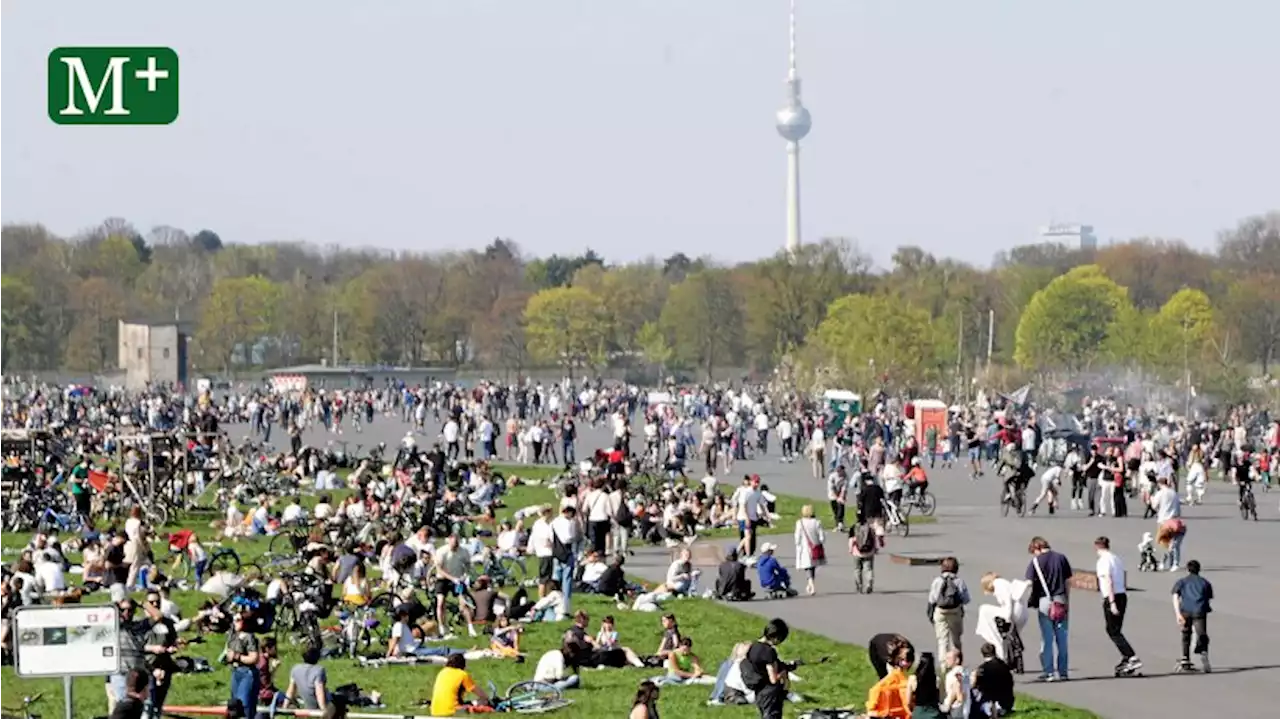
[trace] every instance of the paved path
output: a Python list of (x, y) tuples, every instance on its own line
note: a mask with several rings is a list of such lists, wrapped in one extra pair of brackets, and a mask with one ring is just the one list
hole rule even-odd
[[(1155, 524), (1137, 518), (1089, 518), (1080, 513), (1002, 519), (995, 504), (996, 483), (989, 477), (973, 481), (956, 469), (931, 474), (931, 489), (939, 499), (938, 524), (917, 526), (907, 540), (892, 538), (887, 551), (947, 552), (960, 558), (961, 574), (976, 595), (980, 576), (988, 570), (1019, 578), (1028, 564), (1026, 548), (1031, 536), (1043, 535), (1078, 568), (1092, 570), (1095, 557), (1091, 541), (1105, 533), (1131, 570), (1132, 594), (1126, 621), (1126, 635), (1145, 662), (1145, 679), (1114, 679), (1111, 669), (1120, 657), (1104, 633), (1100, 600), (1078, 592), (1073, 599), (1070, 644), (1071, 682), (1058, 684), (1024, 683), (1019, 689), (1032, 695), (1090, 709), (1106, 718), (1268, 716), (1276, 685), (1280, 685), (1280, 657), (1271, 655), (1280, 632), (1276, 603), (1280, 593), (1280, 570), (1263, 547), (1276, 546), (1280, 533), (1276, 494), (1260, 495), (1261, 522), (1243, 522), (1235, 511), (1233, 489), (1213, 484), (1207, 504), (1185, 511), (1189, 528), (1183, 558), (1200, 560), (1217, 596), (1209, 624), (1215, 672), (1210, 676), (1171, 674), (1179, 649), (1179, 634), (1172, 617), (1169, 590), (1177, 574), (1138, 574), (1136, 542)], [(878, 631), (898, 631), (910, 637), (919, 651), (934, 645), (933, 630), (924, 617), (927, 589), (937, 567), (910, 567), (877, 561), (876, 594), (862, 597), (853, 593), (852, 563), (835, 537), (828, 542), (829, 565), (819, 575), (819, 596), (781, 601), (759, 601), (735, 606), (765, 617), (779, 616), (798, 627), (861, 646)], [(825, 483), (808, 476), (808, 466), (763, 460), (737, 465), (734, 473), (757, 472), (775, 491), (814, 498), (821, 516), (825, 516)], [(665, 577), (667, 551), (649, 550), (627, 563), (630, 570), (657, 581)], [(397, 443), (406, 430), (399, 422), (379, 421), (365, 435), (346, 435), (345, 440)], [(1033, 619), (1024, 632), (1030, 678), (1038, 664), (1039, 636)], [(604, 432), (581, 428), (580, 452), (609, 441)], [(964, 640), (970, 666), (976, 664), (979, 643), (969, 619)], [(796, 549), (785, 537), (778, 555), (791, 565)], [(318, 443), (320, 435), (310, 435), (306, 441)]]

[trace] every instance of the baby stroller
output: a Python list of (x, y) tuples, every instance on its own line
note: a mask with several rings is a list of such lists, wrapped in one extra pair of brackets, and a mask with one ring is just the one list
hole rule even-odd
[(1003, 646), (1003, 655), (1007, 664), (1012, 672), (1019, 674), (1025, 673), (1024, 654), (1024, 646), (1018, 629), (1016, 625), (1002, 618), (996, 618), (996, 627), (1000, 635)]
[(1154, 538), (1151, 532), (1145, 532), (1142, 540), (1138, 546), (1140, 552), (1139, 571), (1144, 572), (1158, 571), (1159, 561), (1154, 550)]

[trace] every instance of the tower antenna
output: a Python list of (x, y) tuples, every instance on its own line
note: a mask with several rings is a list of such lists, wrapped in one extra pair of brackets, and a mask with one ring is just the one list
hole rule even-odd
[(787, 142), (788, 161), (787, 165), (786, 216), (787, 224), (785, 248), (793, 259), (800, 246), (800, 204), (799, 143), (808, 133), (811, 127), (811, 115), (801, 102), (801, 83), (797, 67), (796, 36), (796, 0), (790, 0), (790, 9), (788, 21), (789, 43), (786, 105), (776, 114), (776, 126), (779, 133)]

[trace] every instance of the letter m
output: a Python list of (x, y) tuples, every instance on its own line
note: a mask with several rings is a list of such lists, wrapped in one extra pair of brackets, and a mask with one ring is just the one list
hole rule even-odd
[(111, 90), (111, 106), (102, 114), (117, 116), (130, 114), (124, 105), (124, 85), (122, 76), (124, 67), (129, 61), (129, 57), (111, 57), (98, 87), (94, 89), (82, 59), (78, 57), (65, 57), (60, 59), (67, 67), (67, 87), (68, 93), (67, 106), (60, 111), (60, 115), (82, 115), (86, 113), (77, 105), (77, 95), (82, 93), (90, 114), (96, 113), (108, 88)]

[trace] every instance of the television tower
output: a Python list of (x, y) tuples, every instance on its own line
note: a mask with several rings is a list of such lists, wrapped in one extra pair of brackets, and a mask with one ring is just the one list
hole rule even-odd
[(811, 128), (811, 115), (801, 102), (801, 84), (796, 65), (796, 31), (795, 0), (791, 0), (789, 18), (789, 66), (787, 78), (787, 104), (776, 114), (776, 126), (779, 133), (787, 142), (787, 178), (786, 201), (787, 230), (785, 247), (789, 255), (794, 256), (800, 245), (800, 167), (799, 162), (800, 140), (806, 136)]

